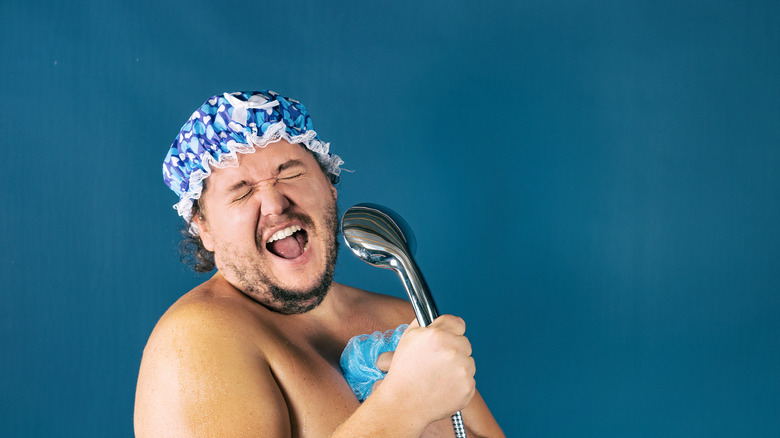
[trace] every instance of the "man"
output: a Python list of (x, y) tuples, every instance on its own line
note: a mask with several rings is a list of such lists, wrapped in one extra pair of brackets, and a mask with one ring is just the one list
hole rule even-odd
[(449, 416), (461, 409), (469, 436), (504, 436), (474, 385), (475, 368), (462, 319), (446, 314), (424, 329), (412, 323), (400, 339), (395, 352), (381, 355), (376, 366), (388, 374), (374, 385), (372, 394), (361, 404), (342, 375), (338, 359), (352, 336), (394, 328), (415, 318), (408, 302), (332, 282), (337, 250), (337, 192), (334, 184), (341, 162), (318, 137), (302, 104), (269, 91), (226, 94), (212, 97), (188, 120), (167, 155), (164, 166), (164, 180), (181, 198), (176, 208), (189, 224), (203, 270), (218, 269), (214, 276), (182, 297), (160, 318), (145, 348), (139, 376), (135, 410), (136, 436), (389, 437), (453, 436)]

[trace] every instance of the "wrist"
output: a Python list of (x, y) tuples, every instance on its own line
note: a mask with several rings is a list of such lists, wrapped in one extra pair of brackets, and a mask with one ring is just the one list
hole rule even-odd
[(409, 402), (417, 399), (416, 395), (397, 390), (394, 386), (391, 377), (390, 381), (386, 378), (363, 403), (365, 405), (369, 404), (368, 408), (380, 413), (381, 416), (397, 427), (409, 432), (411, 436), (419, 437), (430, 423), (436, 420), (429, 417), (429, 410)]

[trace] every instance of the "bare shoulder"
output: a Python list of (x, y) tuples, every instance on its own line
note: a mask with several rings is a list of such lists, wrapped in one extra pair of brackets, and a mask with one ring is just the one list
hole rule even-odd
[[(246, 304), (246, 298), (236, 294), (224, 293), (207, 282), (181, 298), (163, 315), (153, 331), (145, 348), (140, 370), (136, 394), (135, 425), (137, 436), (160, 436), (161, 430), (172, 436), (211, 435), (220, 436), (248, 436), (260, 430), (277, 431), (279, 436), (289, 436), (286, 406), (260, 347), (262, 330)], [(256, 416), (257, 409), (264, 412), (264, 416)]]
[(184, 295), (169, 308), (157, 323), (151, 335), (145, 351), (149, 351), (157, 348), (164, 348), (173, 342), (201, 343), (208, 342), (210, 338), (234, 337), (246, 333), (247, 325), (255, 324), (256, 320), (249, 309), (248, 303), (249, 299), (239, 293), (230, 291), (222, 291), (217, 287), (210, 280)]
[(155, 326), (144, 351), (144, 360), (150, 359), (155, 361), (176, 359), (168, 356), (171, 352), (177, 353), (177, 357), (191, 350), (203, 350), (197, 352), (199, 356), (206, 355), (223, 345), (233, 348), (259, 350), (251, 343), (246, 343), (247, 338), (255, 338), (248, 335), (257, 331), (257, 320), (249, 309), (247, 298), (241, 294), (228, 291), (222, 291), (210, 280), (184, 295), (168, 309)]

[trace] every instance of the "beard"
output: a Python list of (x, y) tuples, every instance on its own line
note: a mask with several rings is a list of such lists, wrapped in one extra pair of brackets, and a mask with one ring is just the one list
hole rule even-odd
[(319, 276), (316, 286), (304, 291), (295, 291), (280, 286), (270, 281), (266, 281), (267, 291), (272, 295), (274, 306), (272, 310), (287, 315), (305, 313), (317, 307), (324, 299), (332, 285), (338, 251), (338, 216), (335, 199), (331, 207), (326, 212), (326, 228), (330, 233), (327, 238), (325, 271)]
[(312, 288), (303, 292), (287, 289), (268, 281), (267, 288), (273, 299), (274, 306), (271, 310), (288, 315), (305, 313), (317, 307), (323, 300), (327, 294), (332, 284), (335, 265), (335, 256), (338, 244), (336, 240), (335, 250), (332, 260), (329, 253), (325, 271), (320, 277), (316, 285)]
[[(325, 264), (323, 272), (319, 275), (312, 287), (302, 290), (287, 288), (274, 282), (265, 264), (251, 264), (247, 258), (240, 256), (227, 248), (223, 249), (222, 254), (233, 254), (226, 257), (224, 271), (237, 280), (234, 286), (248, 296), (270, 310), (287, 315), (305, 313), (317, 307), (324, 299), (332, 285), (338, 251), (338, 212), (334, 195), (332, 201), (326, 208), (323, 217), (323, 229), (317, 231), (318, 236), (321, 232), (324, 236), (325, 248)], [(301, 214), (291, 213), (290, 218), (297, 219), (305, 224), (308, 232), (313, 230), (314, 221), (309, 217)], [(261, 247), (261, 237), (259, 233), (256, 239), (256, 247)]]

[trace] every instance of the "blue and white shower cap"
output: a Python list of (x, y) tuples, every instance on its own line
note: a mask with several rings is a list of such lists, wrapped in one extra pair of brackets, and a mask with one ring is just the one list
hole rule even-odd
[(165, 184), (179, 196), (180, 200), (174, 207), (186, 221), (190, 220), (193, 201), (200, 198), (204, 179), (211, 175), (211, 168), (238, 167), (237, 153), (246, 154), (283, 139), (293, 144), (300, 143), (313, 152), (328, 174), (338, 176), (343, 162), (338, 156), (329, 153), (329, 143), (321, 141), (314, 130), (309, 113), (302, 103), (269, 90), (227, 93), (209, 98), (201, 107), (196, 110), (180, 130), (163, 163), (163, 176)]

